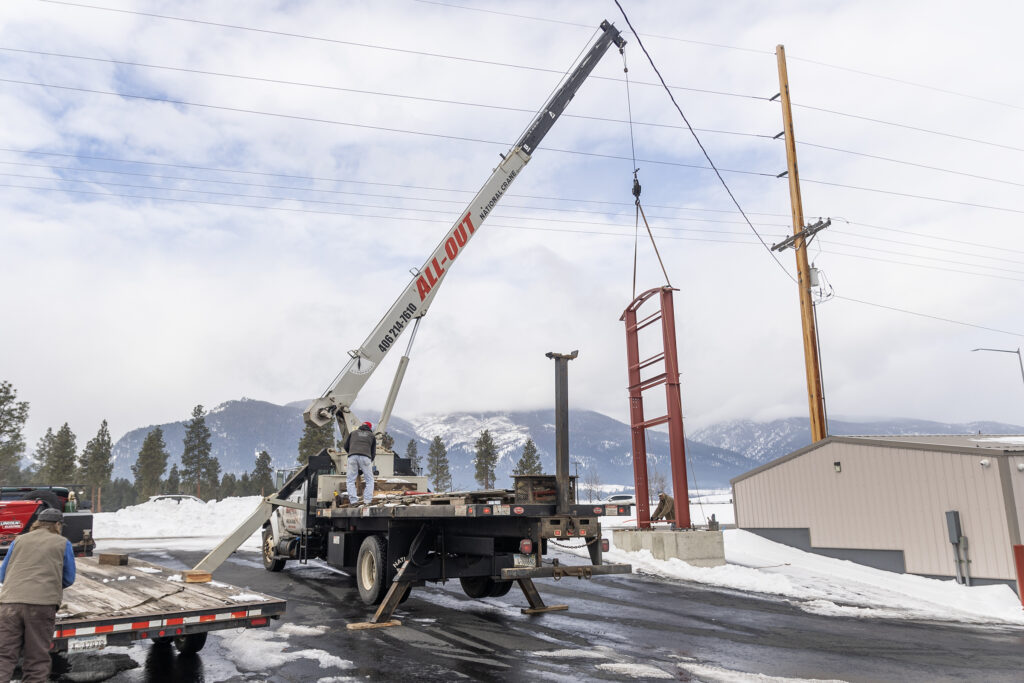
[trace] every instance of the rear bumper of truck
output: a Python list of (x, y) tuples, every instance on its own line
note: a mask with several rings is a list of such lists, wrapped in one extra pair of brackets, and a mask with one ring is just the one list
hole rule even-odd
[(588, 579), (594, 576), (618, 574), (632, 574), (632, 566), (623, 564), (604, 564), (602, 565), (548, 565), (541, 567), (521, 567), (505, 568), (501, 570), (501, 578), (505, 580), (544, 578), (551, 578), (558, 579), (566, 577), (575, 577), (581, 579)]

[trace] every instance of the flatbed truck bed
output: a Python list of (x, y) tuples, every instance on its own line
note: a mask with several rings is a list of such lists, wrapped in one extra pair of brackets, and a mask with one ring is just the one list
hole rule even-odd
[(202, 648), (208, 631), (232, 628), (264, 627), (284, 613), (287, 601), (220, 582), (187, 583), (183, 572), (129, 558), (126, 565), (100, 564), (97, 557), (76, 557), (76, 582), (64, 591), (63, 602), (58, 612), (51, 652), (96, 650), (111, 645), (129, 645), (133, 640), (150, 639), (160, 643), (173, 643), (181, 652), (196, 652)]

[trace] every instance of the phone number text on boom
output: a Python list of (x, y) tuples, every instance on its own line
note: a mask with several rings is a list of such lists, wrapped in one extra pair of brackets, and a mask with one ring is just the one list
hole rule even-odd
[(412, 319), (417, 308), (414, 303), (410, 303), (390, 328), (385, 336), (378, 345), (380, 352), (386, 352), (393, 344), (401, 333), (407, 323)]

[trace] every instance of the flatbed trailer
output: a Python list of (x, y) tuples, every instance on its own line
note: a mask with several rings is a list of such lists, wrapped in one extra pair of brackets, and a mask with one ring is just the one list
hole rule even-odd
[(219, 582), (187, 583), (183, 572), (128, 558), (126, 564), (100, 564), (98, 557), (76, 557), (76, 582), (64, 590), (63, 602), (58, 611), (51, 652), (73, 652), (102, 649), (107, 646), (130, 645), (132, 641), (150, 639), (157, 643), (173, 643), (181, 653), (196, 653), (204, 646), (208, 631), (235, 628), (267, 627), (271, 619), (278, 619), (285, 611), (286, 601)]

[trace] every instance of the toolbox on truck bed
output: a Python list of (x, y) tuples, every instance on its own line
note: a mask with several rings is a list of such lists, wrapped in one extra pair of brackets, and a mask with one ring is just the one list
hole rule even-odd
[(195, 652), (202, 648), (208, 631), (231, 628), (264, 627), (285, 613), (286, 601), (238, 587), (214, 581), (203, 583), (186, 583), (183, 572), (129, 558), (126, 565), (100, 564), (97, 558), (77, 558), (76, 563), (77, 578), (73, 585), (64, 590), (63, 602), (58, 612), (51, 652), (94, 650), (110, 645), (127, 645), (138, 639), (152, 639), (157, 642), (173, 642), (181, 652)]

